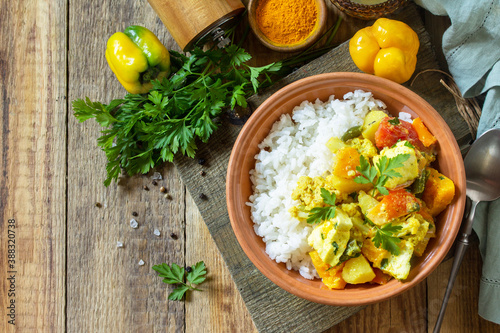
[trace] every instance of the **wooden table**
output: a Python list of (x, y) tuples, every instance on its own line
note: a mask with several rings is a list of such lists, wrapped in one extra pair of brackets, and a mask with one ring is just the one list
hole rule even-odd
[[(180, 332), (251, 332), (257, 331), (197, 208), (172, 163), (159, 168), (163, 178), (154, 186), (150, 175), (125, 178), (107, 188), (102, 183), (105, 176), (105, 157), (95, 143), (100, 129), (93, 123), (79, 124), (72, 115), (71, 101), (85, 96), (105, 102), (124, 95), (124, 91), (108, 68), (104, 55), (106, 40), (113, 33), (135, 23), (149, 28), (171, 49), (179, 49), (146, 1), (55, 1), (3, 1), (0, 7), (0, 109), (1, 113), (0, 148), (0, 332), (146, 332), (157, 331)], [(385, 302), (369, 306), (326, 332), (427, 332), (433, 329), (451, 266), (451, 260), (442, 264), (427, 280), (405, 294)], [(442, 332), (498, 332), (500, 327), (482, 319), (476, 314), (481, 261), (476, 242), (467, 253), (450, 301)], [(208, 280), (202, 286), (205, 291), (189, 294), (183, 302), (166, 301), (171, 287), (163, 284), (150, 266), (164, 262), (189, 266), (203, 259), (208, 269)], [(259, 63), (284, 56), (270, 52), (252, 39), (246, 45)], [(336, 39), (347, 40), (361, 23), (347, 17)], [(134, 217), (139, 223), (139, 229), (131, 228), (129, 222)], [(168, 198), (160, 190), (161, 185), (168, 190)], [(152, 232), (156, 227), (162, 232), (159, 237)], [(124, 247), (116, 247), (119, 240)], [(332, 14), (336, 10), (329, 4)]]

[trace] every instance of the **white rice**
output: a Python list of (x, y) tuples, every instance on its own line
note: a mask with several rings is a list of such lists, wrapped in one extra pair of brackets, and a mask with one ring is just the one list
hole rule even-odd
[(358, 90), (344, 95), (343, 100), (336, 99), (332, 95), (326, 103), (317, 100), (313, 103), (306, 101), (294, 108), (292, 117), (288, 114), (282, 116), (273, 126), (270, 133), (259, 145), (260, 153), (255, 156), (256, 162), (255, 168), (249, 172), (253, 185), (253, 192), (247, 204), (251, 207), (252, 218), (256, 234), (260, 236), (266, 244), (266, 252), (274, 261), (286, 263), (286, 268), (298, 271), (305, 278), (312, 279), (318, 276), (307, 253), (312, 250), (306, 239), (314, 226), (290, 217), (289, 209), (298, 203), (290, 198), (300, 176), (323, 176), (329, 172), (334, 156), (325, 145), (331, 137), (339, 137), (348, 129), (362, 124), (364, 118), (371, 109), (385, 109), (385, 104), (373, 98), (371, 93)]

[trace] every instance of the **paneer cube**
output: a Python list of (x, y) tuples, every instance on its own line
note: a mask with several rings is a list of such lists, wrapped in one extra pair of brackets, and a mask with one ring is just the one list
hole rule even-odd
[(386, 260), (382, 260), (380, 268), (385, 273), (389, 274), (399, 280), (404, 280), (408, 277), (411, 267), (410, 261), (413, 255), (413, 245), (409, 242), (402, 240), (399, 244), (401, 251), (398, 256), (392, 255)]
[(349, 216), (337, 207), (335, 218), (323, 222), (315, 228), (314, 228), (308, 238), (308, 243), (312, 248), (318, 252), (318, 254), (322, 261), (331, 266), (335, 266), (339, 263), (339, 259), (345, 250), (350, 237), (350, 230), (353, 225)]
[(379, 156), (374, 157), (373, 160), (375, 166), (379, 160), (382, 156), (386, 156), (388, 159), (393, 158), (399, 155), (408, 154), (409, 158), (403, 162), (403, 167), (395, 168), (394, 171), (400, 174), (400, 177), (395, 177), (391, 178), (385, 183), (385, 187), (389, 189), (394, 189), (400, 185), (404, 185), (409, 183), (419, 176), (419, 166), (416, 154), (414, 149), (406, 145), (407, 141), (400, 141), (393, 147), (384, 148), (381, 152)]

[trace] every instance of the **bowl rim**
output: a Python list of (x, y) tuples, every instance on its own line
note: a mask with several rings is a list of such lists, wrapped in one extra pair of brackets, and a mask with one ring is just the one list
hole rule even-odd
[(248, 20), (251, 28), (255, 35), (262, 44), (272, 50), (282, 52), (295, 52), (300, 51), (314, 44), (320, 37), (326, 25), (327, 19), (327, 8), (324, 0), (314, 0), (318, 7), (318, 19), (316, 25), (317, 26), (316, 30), (300, 43), (287, 45), (288, 44), (283, 44), (275, 43), (265, 36), (258, 26), (256, 19), (256, 6), (260, 0), (250, 0), (248, 4)]
[[(231, 225), (239, 244), (247, 256), (261, 273), (281, 288), (290, 293), (310, 301), (327, 305), (344, 306), (366, 305), (382, 301), (400, 294), (421, 282), (442, 262), (452, 245), (459, 231), (465, 206), (465, 171), (461, 154), (455, 137), (444, 120), (434, 108), (421, 97), (406, 87), (386, 79), (367, 74), (347, 72), (334, 72), (311, 76), (294, 82), (280, 89), (267, 99), (256, 109), (240, 132), (233, 147), (229, 161), (226, 178), (226, 201)], [(440, 246), (432, 252), (424, 255), (422, 267), (410, 281), (401, 282), (393, 279), (384, 285), (378, 285), (371, 288), (355, 288), (344, 290), (326, 290), (312, 287), (300, 282), (301, 276), (297, 277), (298, 272), (287, 274), (274, 266), (280, 265), (268, 257), (264, 247), (264, 253), (273, 264), (269, 265), (263, 263), (256, 253), (256, 245), (246, 238), (243, 231), (242, 223), (234, 207), (238, 200), (237, 179), (233, 170), (241, 167), (244, 148), (252, 133), (259, 127), (257, 123), (265, 116), (268, 109), (286, 99), (287, 95), (311, 83), (316, 84), (327, 80), (340, 81), (350, 80), (360, 86), (364, 91), (383, 92), (392, 97), (397, 94), (399, 102), (413, 110), (418, 105), (419, 114), (435, 118), (444, 136), (438, 137), (438, 142), (447, 142), (450, 147), (454, 151), (451, 155), (454, 159), (446, 162), (457, 166), (455, 183), (456, 191), (452, 210), (447, 217), (441, 233)], [(432, 265), (425, 264), (431, 259), (435, 260)], [(297, 289), (297, 283), (306, 287)], [(245, 219), (249, 219), (253, 228), (253, 222), (248, 215)], [(367, 84), (375, 88), (365, 88)]]
[(374, 4), (364, 4), (356, 2), (349, 0), (330, 0), (332, 4), (336, 6), (336, 8), (350, 16), (360, 19), (365, 20), (373, 20), (384, 16), (392, 13), (408, 4), (409, 0), (387, 0), (380, 3)]

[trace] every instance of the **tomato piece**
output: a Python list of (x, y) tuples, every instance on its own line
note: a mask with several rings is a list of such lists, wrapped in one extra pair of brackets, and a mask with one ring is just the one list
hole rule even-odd
[(420, 204), (418, 199), (411, 193), (403, 189), (397, 189), (399, 190), (390, 191), (388, 195), (384, 196), (380, 202), (368, 212), (367, 217), (374, 223), (378, 225), (382, 225), (410, 213), (420, 211)]
[(386, 147), (391, 147), (399, 141), (407, 140), (415, 147), (421, 151), (425, 149), (424, 145), (422, 143), (419, 139), (417, 131), (413, 128), (412, 124), (403, 120), (393, 117), (387, 117), (382, 120), (375, 134), (375, 143), (378, 149), (381, 150)]

